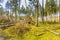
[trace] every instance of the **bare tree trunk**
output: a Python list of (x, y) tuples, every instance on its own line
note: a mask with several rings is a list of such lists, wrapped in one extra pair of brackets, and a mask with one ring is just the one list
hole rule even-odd
[(36, 0), (36, 25), (38, 28), (38, 0)]
[[(19, 10), (20, 8), (20, 1), (22, 0), (19, 0)], [(19, 13), (19, 20), (20, 18), (20, 11)]]
[[(59, 9), (59, 24), (60, 22), (60, 7)], [(60, 0), (59, 1), (59, 8), (60, 6)]]
[(44, 0), (42, 0), (42, 21), (44, 24)]
[[(11, 4), (8, 5), (10, 5), (9, 9), (10, 7), (10, 15), (11, 21), (13, 24), (13, 14), (11, 10)], [(10, 2), (11, 2), (11, 1), (10, 0)]]
[[(25, 5), (27, 10), (27, 4), (26, 0), (25, 0)], [(28, 17), (28, 13), (26, 9), (26, 11)]]
[(46, 14), (46, 21), (47, 23), (47, 19), (48, 17), (46, 12)]
[[(15, 5), (15, 22), (17, 21), (17, 13), (16, 8), (17, 10), (17, 5)], [(16, 3), (15, 4), (18, 2), (16, 0)]]

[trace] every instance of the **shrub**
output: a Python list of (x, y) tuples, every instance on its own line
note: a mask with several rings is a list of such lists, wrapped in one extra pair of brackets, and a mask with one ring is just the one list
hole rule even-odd
[(35, 23), (34, 19), (33, 21), (32, 18), (29, 16), (28, 15), (25, 19), (26, 23), (34, 25)]
[(5, 30), (6, 35), (8, 36), (17, 37), (15, 36), (20, 36), (20, 37), (24, 35), (25, 33), (29, 32), (30, 28), (29, 26), (24, 24), (25, 23), (16, 23), (16, 25), (8, 28), (8, 29)]
[(30, 29), (30, 27), (29, 26), (22, 22), (23, 23), (17, 23), (16, 26), (17, 33), (18, 35), (22, 35), (29, 31)]

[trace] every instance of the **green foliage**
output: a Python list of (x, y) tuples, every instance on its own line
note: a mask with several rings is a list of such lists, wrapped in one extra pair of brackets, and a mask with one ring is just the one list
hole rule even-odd
[(56, 13), (58, 9), (57, 10), (57, 6), (54, 0), (48, 0), (50, 1), (47, 0), (46, 3), (45, 8), (46, 12), (50, 14), (54, 12), (55, 13)]

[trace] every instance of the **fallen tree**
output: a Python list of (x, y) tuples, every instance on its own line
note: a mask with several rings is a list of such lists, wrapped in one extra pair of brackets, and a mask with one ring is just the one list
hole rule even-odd
[(47, 31), (59, 36), (60, 34), (52, 30), (50, 30), (46, 28), (43, 27), (43, 29), (45, 29)]
[(9, 27), (14, 26), (14, 24), (6, 24), (8, 25), (4, 25), (0, 26), (0, 29), (5, 29)]

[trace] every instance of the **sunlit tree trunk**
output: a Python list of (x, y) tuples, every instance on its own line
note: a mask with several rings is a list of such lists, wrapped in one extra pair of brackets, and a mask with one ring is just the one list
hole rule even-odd
[(44, 24), (44, 0), (42, 0), (42, 21)]
[[(13, 18), (14, 20), (13, 15), (11, 7), (11, 4), (9, 4), (10, 6), (9, 5), (10, 12), (10, 16), (12, 24), (13, 22)], [(10, 0), (10, 2), (11, 2), (11, 1)]]
[(46, 12), (46, 23), (48, 20), (48, 16), (49, 14), (47, 10), (46, 9), (48, 5), (47, 2), (48, 4), (48, 0), (46, 0), (45, 8)]
[(36, 25), (38, 28), (38, 0), (36, 0)]
[(1, 6), (0, 10), (0, 14), (2, 17), (2, 13), (3, 11)]
[[(56, 0), (56, 5), (57, 7), (58, 5), (58, 0)], [(58, 17), (56, 17), (56, 22), (58, 22)], [(58, 11), (55, 13), (58, 14)], [(57, 10), (57, 8), (56, 6), (56, 10)]]
[(59, 1), (59, 24), (60, 22), (60, 0)]
[[(20, 9), (20, 4), (21, 0), (19, 0), (19, 9)], [(20, 18), (20, 12), (21, 14), (20, 10), (19, 11), (19, 20)]]
[(28, 15), (27, 8), (27, 4), (26, 0), (25, 1), (26, 11), (27, 17)]
[(16, 0), (15, 5), (15, 23), (17, 20), (17, 6), (16, 3), (17, 5), (17, 0)]

